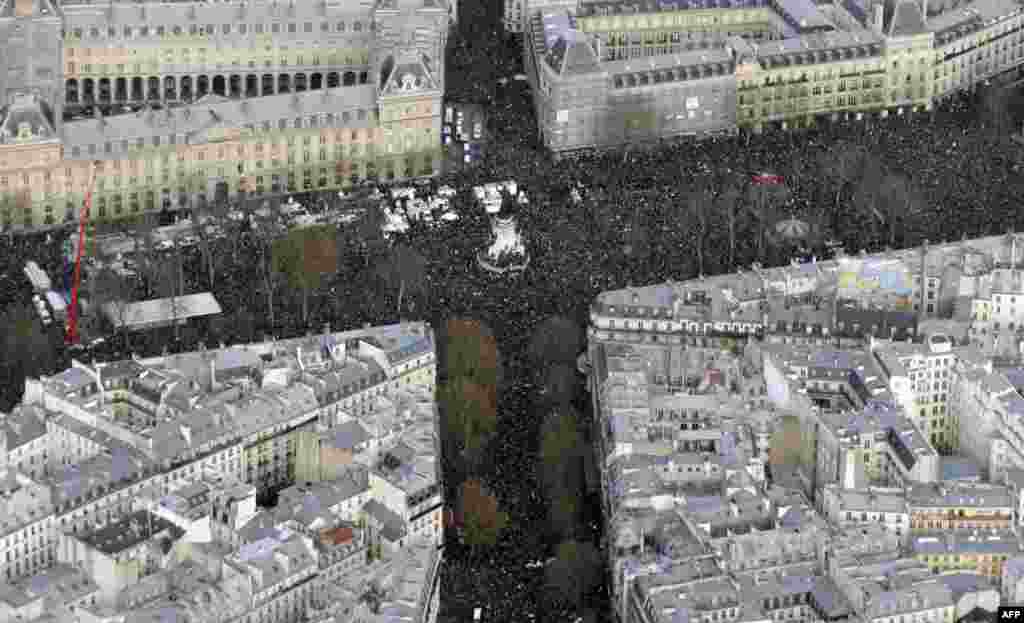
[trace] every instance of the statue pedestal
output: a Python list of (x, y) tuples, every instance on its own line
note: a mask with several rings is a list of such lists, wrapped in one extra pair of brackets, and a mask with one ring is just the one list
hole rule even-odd
[(526, 252), (517, 230), (516, 218), (512, 217), (499, 218), (495, 217), (492, 222), (492, 229), (494, 240), (488, 249), (477, 253), (477, 262), (484, 269), (496, 274), (516, 273), (521, 272), (529, 266), (530, 258)]

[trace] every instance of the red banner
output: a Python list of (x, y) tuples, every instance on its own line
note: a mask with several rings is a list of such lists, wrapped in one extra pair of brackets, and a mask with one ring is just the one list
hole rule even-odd
[(758, 184), (774, 185), (783, 184), (784, 180), (782, 176), (768, 173), (762, 173), (752, 176), (753, 183)]

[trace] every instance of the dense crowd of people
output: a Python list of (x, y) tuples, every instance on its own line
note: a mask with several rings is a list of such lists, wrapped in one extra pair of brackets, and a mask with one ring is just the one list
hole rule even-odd
[[(1016, 204), (1024, 194), (1019, 172), (1020, 146), (982, 127), (974, 96), (957, 97), (933, 112), (827, 125), (814, 130), (674, 143), (555, 161), (540, 147), (526, 84), (514, 81), (498, 84), (497, 79), (521, 71), (516, 44), (500, 38), (488, 43), (486, 27), (474, 38), (455, 42), (448, 90), (456, 97), (487, 105), (494, 144), (478, 167), (441, 177), (436, 183), (450, 185), (459, 191), (452, 203), (461, 219), (435, 227), (413, 226), (390, 241), (413, 248), (427, 260), (423, 287), (409, 289), (399, 311), (395, 292), (383, 283), (374, 267), (388, 251), (377, 252), (346, 237), (336, 274), (326, 276), (311, 302), (313, 323), (299, 327), (299, 296), (280, 283), (278, 326), (269, 327), (253, 234), (239, 232), (241, 253), (229, 252), (230, 239), (219, 243), (217, 279), (209, 285), (225, 310), (225, 320), (192, 328), (180, 348), (193, 348), (195, 342), (229, 342), (317, 330), (326, 321), (337, 330), (408, 319), (426, 319), (439, 328), (452, 317), (474, 318), (487, 324), (497, 336), (506, 371), (500, 391), (498, 429), (477, 472), (513, 519), (497, 545), (482, 556), (453, 541), (447, 549), (442, 581), (442, 621), (466, 621), (476, 606), (484, 609), (486, 621), (573, 621), (578, 614), (543, 597), (544, 569), (528, 563), (549, 558), (551, 545), (543, 537), (547, 513), (536, 474), (538, 433), (543, 416), (533, 371), (524, 353), (534, 329), (548, 316), (563, 315), (585, 327), (590, 303), (599, 291), (698, 275), (696, 245), (704, 242), (704, 272), (731, 270), (758, 261), (784, 261), (791, 248), (781, 248), (765, 259), (753, 234), (771, 224), (746, 200), (737, 209), (735, 254), (731, 254), (726, 216), (710, 210), (707, 236), (699, 237), (686, 201), (693, 188), (708, 184), (717, 196), (734, 184), (741, 193), (749, 189), (738, 181), (765, 170), (784, 177), (789, 196), (773, 209), (814, 223), (850, 251), (882, 245), (874, 216), (861, 212), (847, 196), (836, 200), (838, 184), (855, 182), (834, 174), (835, 145), (860, 149), (910, 181), (917, 195), (900, 216), (899, 243), (906, 245), (999, 232), (1024, 226)], [(474, 184), (515, 178), (531, 201), (518, 209), (518, 222), (533, 263), (517, 277), (494, 276), (476, 266), (475, 253), (489, 242), (489, 220), (470, 193)], [(27, 257), (57, 263), (60, 241), (31, 236), (7, 244), (0, 254), (6, 306), (28, 304), (20, 268)], [(142, 355), (161, 352), (169, 334), (159, 332), (136, 338), (130, 347)], [(607, 617), (607, 604), (596, 594), (587, 615), (592, 621)], [(582, 534), (600, 540), (599, 518), (588, 516)], [(188, 273), (203, 274), (198, 252), (186, 257)], [(8, 378), (8, 409), (21, 379)], [(124, 355), (115, 349), (92, 354), (100, 358)], [(477, 73), (459, 68), (482, 67)]]

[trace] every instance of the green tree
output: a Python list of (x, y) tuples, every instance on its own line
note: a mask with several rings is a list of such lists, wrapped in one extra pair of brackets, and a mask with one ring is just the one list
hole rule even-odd
[(584, 454), (587, 450), (579, 429), (580, 421), (574, 410), (569, 406), (550, 413), (542, 424), (540, 450), (541, 468), (540, 479), (549, 503), (549, 514), (553, 531), (560, 537), (571, 537), (575, 534), (577, 520), (582, 509), (584, 489)]
[(585, 605), (589, 594), (601, 584), (603, 559), (597, 549), (591, 543), (568, 540), (559, 544), (555, 559), (545, 570), (545, 575), (549, 594), (554, 602), (563, 601), (581, 610)]
[(444, 358), (443, 375), (449, 378), (464, 377), (478, 384), (497, 387), (501, 377), (501, 365), (496, 339), (490, 328), (478, 320), (466, 319), (452, 319), (446, 322), (443, 353)]
[(497, 429), (496, 392), (494, 386), (477, 384), (467, 377), (458, 377), (443, 383), (438, 388), (439, 397), (442, 402), (442, 414), (446, 430), (459, 447), (473, 456), (483, 448), (489, 438)]
[(423, 292), (426, 286), (426, 273), (427, 261), (419, 252), (405, 244), (398, 244), (390, 249), (388, 253), (377, 266), (377, 276), (391, 291), (397, 291), (396, 298), (396, 310), (401, 316), (403, 300), (407, 291)]
[(575, 367), (565, 363), (555, 363), (544, 368), (544, 382), (542, 391), (549, 404), (559, 406), (571, 403), (576, 396), (579, 385), (579, 377)]
[(272, 243), (273, 271), (284, 275), (291, 286), (302, 292), (302, 315), (303, 323), (309, 323), (309, 293), (318, 288), (324, 275), (336, 271), (338, 260), (337, 240), (333, 226), (316, 226), (294, 229)]
[(575, 364), (576, 359), (584, 347), (584, 333), (577, 323), (564, 316), (550, 316), (537, 325), (531, 337), (528, 349), (528, 353), (532, 361), (538, 365), (545, 365), (558, 363), (569, 364)]
[(509, 519), (508, 514), (500, 510), (497, 499), (486, 488), (480, 480), (472, 479), (463, 483), (460, 489), (458, 510), (459, 522), (463, 531), (462, 535), (465, 543), (475, 548), (494, 545), (502, 532), (507, 526)]

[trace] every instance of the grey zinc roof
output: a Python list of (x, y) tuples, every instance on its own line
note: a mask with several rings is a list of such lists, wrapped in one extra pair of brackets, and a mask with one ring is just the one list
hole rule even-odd
[(786, 14), (795, 21), (803, 28), (831, 26), (811, 0), (780, 0), (779, 4), (785, 14)]
[(421, 90), (436, 90), (440, 87), (421, 58), (401, 58), (394, 66), (381, 90), (384, 95), (401, 95), (405, 93), (407, 79), (411, 79), (410, 88)]
[[(9, 143), (15, 144), (35, 140), (47, 140), (56, 139), (57, 135), (54, 126), (54, 116), (47, 103), (33, 95), (23, 95), (15, 98), (14, 102), (3, 111), (0, 111), (0, 144)], [(23, 129), (28, 132), (24, 136), (20, 133)]]
[(165, 530), (173, 528), (174, 524), (145, 510), (141, 510), (130, 514), (119, 521), (109, 524), (90, 534), (81, 538), (83, 542), (109, 556), (130, 548), (149, 539)]
[(407, 532), (405, 523), (400, 516), (395, 513), (376, 500), (371, 500), (364, 505), (364, 511), (376, 520), (381, 526), (381, 534), (387, 539), (392, 542), (396, 542), (405, 537)]
[(42, 408), (30, 405), (17, 405), (12, 413), (0, 419), (0, 429), (5, 433), (7, 450), (10, 451), (23, 446), (46, 434), (45, 413)]
[(577, 74), (595, 72), (601, 69), (600, 62), (595, 51), (590, 42), (585, 36), (571, 36), (569, 42), (561, 72), (565, 74)]
[(750, 8), (764, 6), (768, 3), (764, 0), (585, 0), (580, 3), (579, 9), (581, 15), (599, 15), (605, 10), (611, 14), (634, 13), (642, 14), (666, 11), (709, 9), (716, 8)]
[[(1010, 15), (1021, 10), (1022, 4), (1017, 0), (977, 0), (970, 3), (928, 18), (927, 29), (938, 34), (965, 25), (982, 24), (991, 20)], [(1002, 236), (995, 236), (983, 240), (997, 240)]]
[[(354, 32), (351, 27), (337, 37), (341, 40), (369, 39), (373, 34), (369, 27), (369, 4), (360, 2), (348, 2), (332, 3), (328, 13), (322, 12), (323, 3), (305, 3), (301, 2), (283, 3), (269, 2), (247, 3), (241, 6), (231, 3), (207, 2), (151, 2), (139, 3), (116, 0), (102, 10), (97, 9), (90, 0), (62, 0), (62, 8), (69, 24), (79, 27), (106, 26), (110, 23), (147, 23), (164, 25), (169, 28), (175, 25), (187, 25), (193, 22), (218, 24), (232, 23), (244, 20), (253, 22), (312, 21), (344, 19), (352, 21), (358, 18), (365, 22), (360, 32)], [(208, 37), (223, 45), (240, 45), (256, 37), (237, 34), (225, 35), (218, 28)], [(311, 35), (299, 28), (297, 33), (275, 33), (275, 39), (299, 41), (324, 35), (317, 30)]]
[(945, 585), (952, 593), (956, 602), (964, 595), (968, 593), (992, 588), (992, 584), (983, 576), (977, 573), (965, 572), (938, 575), (937, 580)]
[[(59, 14), (60, 7), (56, 5), (50, 0), (33, 0), (30, 4), (33, 17), (52, 17)], [(2, 0), (0, 3), (0, 18), (11, 17), (15, 16), (15, 4), (16, 0)]]
[(980, 531), (977, 535), (967, 531), (951, 531), (922, 533), (914, 536), (910, 542), (910, 547), (913, 552), (921, 554), (940, 554), (944, 553), (963, 554), (1005, 553), (1010, 554), (1020, 552), (1020, 545), (1018, 539), (1012, 530), (997, 530), (993, 531)]
[(908, 0), (904, 0), (898, 4), (895, 8), (893, 16), (889, 26), (889, 37), (911, 36), (921, 34), (926, 32), (925, 21), (920, 6), (916, 3)]
[(970, 459), (965, 457), (941, 457), (941, 479), (944, 481), (969, 480), (975, 480), (980, 478), (980, 467)]
[[(316, 115), (318, 127), (361, 128), (374, 127), (372, 112), (376, 107), (377, 93), (375, 84), (353, 86), (260, 97), (235, 101), (231, 100), (206, 104), (199, 102), (179, 108), (111, 116), (99, 121), (91, 118), (63, 123), (63, 139), (69, 150), (77, 146), (100, 145), (110, 141), (114, 150), (122, 150), (121, 141), (129, 141), (129, 149), (136, 149), (134, 142), (140, 139), (151, 142), (154, 137), (162, 137), (161, 143), (166, 145), (168, 136), (179, 136), (179, 144), (200, 144), (206, 142), (214, 130), (244, 130), (245, 126), (269, 123), (276, 131), (278, 122), (283, 120), (293, 123), (295, 119), (303, 119), (303, 127), (308, 127), (308, 120)], [(331, 114), (334, 121), (328, 125), (326, 114)], [(366, 115), (361, 119), (358, 114), (360, 110)], [(347, 120), (341, 115), (349, 115)]]
[[(610, 73), (617, 74), (663, 70), (679, 67), (686, 67), (718, 63), (731, 68), (732, 56), (730, 52), (723, 48), (711, 48), (711, 49), (691, 51), (640, 58), (634, 58), (603, 62), (602, 69)], [(640, 302), (639, 305), (671, 306), (671, 302), (665, 303), (667, 294), (659, 286), (651, 286), (632, 290), (637, 291), (650, 289), (647, 302)], [(623, 306), (630, 303), (623, 302)]]
[(344, 449), (351, 450), (370, 439), (370, 435), (357, 419), (342, 423), (328, 431), (324, 434), (325, 443), (339, 449)]

